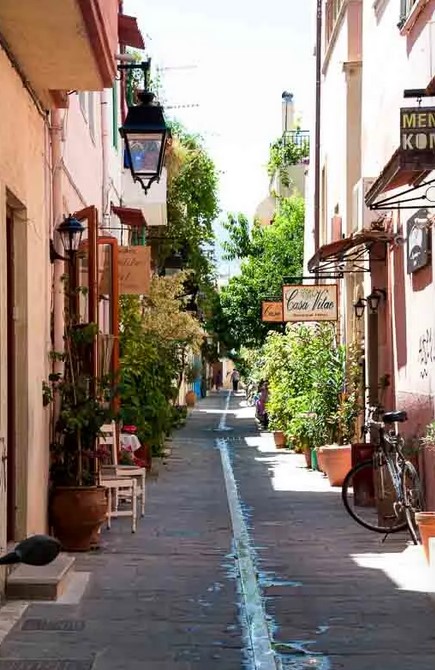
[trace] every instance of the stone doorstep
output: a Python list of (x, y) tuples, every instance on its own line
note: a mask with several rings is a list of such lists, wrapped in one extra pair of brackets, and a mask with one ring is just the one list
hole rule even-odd
[(63, 594), (73, 573), (73, 567), (75, 562), (75, 558), (66, 554), (61, 553), (52, 563), (46, 566), (36, 566), (20, 565), (14, 570), (10, 574), (7, 579), (6, 590), (6, 598), (13, 600), (56, 600)]

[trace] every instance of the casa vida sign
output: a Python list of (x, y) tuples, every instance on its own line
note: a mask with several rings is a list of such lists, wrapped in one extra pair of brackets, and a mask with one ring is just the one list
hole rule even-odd
[(400, 146), (403, 151), (422, 151), (435, 149), (435, 107), (419, 107), (415, 108), (402, 108), (400, 111), (400, 124), (401, 142)]
[(289, 322), (312, 321), (334, 321), (338, 320), (337, 284), (327, 284), (314, 286), (302, 285), (283, 285), (283, 313), (284, 321)]
[(270, 322), (281, 323), (283, 320), (283, 306), (281, 301), (262, 301), (262, 322)]

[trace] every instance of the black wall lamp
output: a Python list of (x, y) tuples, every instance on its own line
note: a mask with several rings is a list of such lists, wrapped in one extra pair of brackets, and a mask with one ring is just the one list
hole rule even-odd
[(384, 298), (386, 301), (386, 292), (384, 289), (380, 289), (374, 288), (371, 293), (367, 298), (359, 298), (356, 303), (353, 304), (355, 315), (357, 319), (361, 319), (363, 317), (366, 305), (367, 304), (369, 308), (371, 314), (376, 314), (378, 310), (381, 299)]
[(50, 240), (50, 260), (52, 263), (57, 260), (69, 261), (74, 254), (79, 248), (83, 233), (86, 230), (79, 220), (70, 214), (57, 226), (56, 231), (59, 235), (64, 249), (67, 256), (63, 256), (56, 251), (53, 240)]
[(130, 169), (133, 179), (139, 182), (146, 194), (154, 181), (159, 181), (164, 163), (167, 140), (169, 136), (169, 129), (164, 119), (163, 107), (154, 102), (155, 95), (148, 90), (150, 65), (151, 61), (149, 59), (139, 64), (122, 64), (117, 67), (121, 70), (128, 70), (141, 69), (144, 77), (144, 90), (137, 94), (140, 101), (139, 105), (129, 106), (125, 121), (119, 131), (125, 143), (125, 166)]
[(360, 297), (356, 303), (355, 302), (353, 306), (356, 318), (359, 320), (363, 317), (365, 309), (365, 303), (367, 302), (366, 299)]
[(380, 289), (374, 288), (371, 294), (367, 298), (367, 303), (369, 307), (371, 313), (377, 313), (382, 296), (386, 301), (386, 292), (384, 289)]

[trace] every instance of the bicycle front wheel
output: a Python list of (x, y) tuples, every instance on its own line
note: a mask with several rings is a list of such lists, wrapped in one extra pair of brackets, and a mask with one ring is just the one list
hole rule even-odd
[(416, 512), (422, 511), (423, 507), (423, 498), (420, 480), (417, 471), (410, 461), (406, 461), (403, 468), (401, 485), (403, 494), (406, 520), (414, 544), (420, 544), (420, 536), (418, 526), (415, 517)]
[(401, 531), (407, 529), (407, 522), (403, 513), (397, 514), (398, 507), (396, 490), (389, 471), (386, 465), (375, 465), (371, 459), (357, 464), (345, 477), (342, 487), (342, 499), (346, 510), (355, 521), (365, 528), (372, 531), (386, 534)]

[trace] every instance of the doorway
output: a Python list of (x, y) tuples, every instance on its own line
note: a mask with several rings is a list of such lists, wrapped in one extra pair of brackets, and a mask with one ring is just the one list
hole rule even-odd
[(7, 334), (7, 462), (6, 472), (7, 490), (7, 541), (15, 540), (16, 498), (16, 347), (15, 318), (15, 250), (13, 217), (12, 212), (8, 210), (6, 218), (6, 308)]

